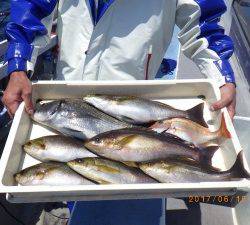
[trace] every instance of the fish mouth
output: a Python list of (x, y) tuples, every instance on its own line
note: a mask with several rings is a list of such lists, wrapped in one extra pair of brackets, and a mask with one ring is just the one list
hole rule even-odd
[(171, 127), (166, 128), (162, 127), (154, 127), (156, 128), (152, 127), (152, 130), (158, 133), (162, 133), (167, 132), (170, 128)]
[(21, 146), (24, 151), (26, 152), (32, 145), (33, 144), (32, 141), (29, 141)]
[(19, 182), (21, 178), (21, 177), (20, 173), (17, 173), (13, 175), (13, 176), (15, 180), (15, 181), (19, 183)]
[(102, 95), (94, 94), (90, 94), (83, 96), (83, 98), (81, 99), (86, 100), (88, 101), (93, 99), (94, 98), (100, 97)]
[(68, 163), (67, 161), (67, 165), (72, 168), (75, 164), (75, 162), (73, 161), (69, 161)]
[(72, 168), (76, 166), (78, 166), (83, 163), (84, 160), (82, 159), (77, 159), (67, 162), (67, 165)]
[(25, 143), (23, 146), (22, 144), (22, 148), (24, 152), (28, 152), (29, 149), (27, 145)]
[(88, 94), (84, 96), (83, 95), (83, 99), (86, 99), (97, 96), (94, 94)]
[(84, 148), (85, 146), (88, 150), (92, 151), (90, 150), (95, 150), (97, 146), (97, 145), (94, 144), (90, 141), (88, 141), (84, 143)]
[(37, 150), (35, 146), (35, 148), (31, 146), (29, 146), (25, 144), (22, 146), (22, 149), (25, 153), (30, 155), (31, 156), (34, 154), (32, 153), (37, 153), (35, 152), (39, 151), (39, 149)]
[(33, 150), (31, 149), (36, 149), (36, 151), (39, 150), (46, 150), (46, 145), (43, 139), (39, 138), (37, 139), (36, 139), (29, 141), (23, 145), (22, 144), (22, 148), (25, 152), (29, 152)]
[(36, 102), (36, 104), (41, 105), (55, 101), (56, 100), (49, 100), (37, 99)]

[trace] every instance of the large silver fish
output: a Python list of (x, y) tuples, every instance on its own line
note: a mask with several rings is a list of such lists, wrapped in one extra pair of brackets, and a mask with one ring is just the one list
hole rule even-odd
[(190, 120), (183, 118), (174, 118), (156, 122), (156, 123), (151, 126), (150, 129), (160, 133), (165, 133), (174, 135), (180, 138), (181, 139), (193, 144), (198, 147), (205, 147), (213, 145), (220, 145), (225, 139), (230, 138), (231, 138), (231, 135), (227, 128), (225, 121), (224, 116), (222, 116), (221, 125), (220, 129), (214, 132), (212, 132), (207, 128), (200, 125)]
[(80, 99), (67, 99), (65, 100), (58, 100), (47, 102), (38, 102), (36, 105), (36, 110), (33, 117), (35, 121), (50, 127), (60, 132), (61, 133), (81, 139), (87, 139), (106, 131), (118, 129), (132, 126), (109, 116), (88, 104)]
[(55, 186), (74, 185), (89, 185), (94, 183), (90, 181), (78, 174), (67, 166), (68, 165), (61, 163), (49, 162), (47, 163), (41, 163), (30, 167), (25, 169), (14, 175), (15, 180), (20, 184), (24, 186), (43, 185)]
[(165, 104), (147, 99), (131, 96), (123, 96), (101, 95), (88, 95), (82, 98), (97, 108), (114, 117), (123, 121), (128, 122), (132, 124), (146, 124), (154, 122), (160, 120), (171, 118), (187, 118), (202, 125), (207, 127), (203, 117), (203, 112), (204, 104), (202, 103), (198, 105), (193, 108), (186, 111), (179, 110)]
[(195, 182), (226, 181), (238, 179), (243, 178), (250, 178), (249, 173), (245, 170), (242, 157), (242, 152), (240, 152), (237, 157), (237, 159), (233, 167), (227, 171), (221, 172), (215, 169), (211, 169), (205, 168), (200, 165), (200, 167), (194, 164), (190, 160), (190, 163), (177, 161), (178, 160), (170, 160), (157, 162), (141, 163), (139, 165), (140, 169), (150, 176), (163, 183), (184, 183), (188, 182), (192, 183)]
[(96, 157), (96, 155), (89, 151), (85, 148), (83, 142), (80, 141), (74, 138), (60, 135), (55, 135), (51, 136), (48, 136), (42, 137), (32, 140), (29, 141), (25, 144), (23, 146), (24, 151), (33, 157), (40, 161), (45, 162), (50, 161), (67, 162), (71, 160), (79, 158), (92, 157)]
[(82, 159), (78, 159), (71, 161), (66, 164), (70, 167), (77, 172), (87, 178), (96, 182), (100, 184), (125, 184), (148, 183), (156, 183), (156, 181), (145, 174), (136, 168), (132, 168), (127, 166), (122, 163), (100, 158), (86, 158)]
[(218, 148), (213, 146), (206, 149), (199, 149), (192, 146), (186, 145), (184, 142), (167, 135), (157, 133), (153, 131), (149, 131), (144, 129), (122, 129), (104, 133), (96, 136), (89, 140), (85, 142), (85, 147), (98, 155), (111, 159), (119, 161), (130, 162), (141, 162), (159, 160), (167, 158), (181, 158), (190, 159), (202, 163), (209, 163), (214, 153)]

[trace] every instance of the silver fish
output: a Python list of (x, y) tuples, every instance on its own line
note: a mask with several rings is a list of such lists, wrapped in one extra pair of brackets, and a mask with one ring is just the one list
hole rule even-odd
[(122, 129), (120, 130), (110, 131), (96, 136), (92, 138), (85, 142), (85, 147), (96, 154), (109, 159), (125, 162), (141, 162), (159, 160), (167, 158), (184, 158), (193, 160), (198, 162), (205, 163), (209, 163), (214, 153), (218, 148), (213, 146), (206, 149), (199, 149), (192, 146), (187, 145), (181, 141), (170, 136), (163, 134), (159, 134), (153, 131), (149, 131), (145, 129)]
[(46, 103), (38, 102), (36, 105), (36, 110), (33, 117), (35, 121), (50, 127), (60, 132), (61, 133), (81, 139), (87, 139), (106, 131), (118, 129), (127, 127), (131, 127), (131, 125), (124, 123), (109, 116), (93, 107), (89, 105), (81, 99), (68, 99), (64, 100), (59, 100), (51, 101)]
[(155, 183), (156, 181), (143, 173), (139, 169), (133, 168), (127, 166), (122, 163), (99, 158), (86, 158), (82, 159), (78, 159), (71, 161), (66, 164), (70, 167), (77, 172), (87, 178), (96, 182), (100, 184), (116, 184), (151, 183)]
[(147, 174), (159, 181), (163, 183), (183, 183), (190, 182), (188, 183), (198, 182), (223, 181), (227, 181), (244, 178), (250, 178), (249, 173), (245, 170), (242, 157), (242, 152), (240, 152), (237, 157), (237, 159), (233, 167), (227, 171), (220, 172), (216, 169), (205, 167), (201, 165), (194, 164), (190, 161), (189, 163), (176, 160), (166, 160), (158, 162), (140, 163), (139, 168)]
[(198, 105), (193, 108), (186, 111), (179, 110), (174, 108), (169, 105), (147, 99), (131, 96), (123, 96), (101, 95), (88, 95), (82, 98), (97, 108), (114, 117), (123, 121), (138, 125), (151, 123), (160, 120), (171, 118), (187, 118), (202, 125), (207, 127), (203, 117), (203, 112), (204, 104), (202, 103)]
[(75, 172), (71, 169), (65, 164), (61, 163), (49, 162), (47, 163), (41, 163), (30, 167), (25, 169), (14, 175), (15, 180), (21, 185), (25, 186), (46, 185), (52, 186), (52, 185), (56, 186), (75, 185), (89, 185), (94, 183), (90, 181)]
[(55, 135), (51, 136), (48, 136), (42, 137), (32, 140), (29, 141), (25, 144), (23, 146), (24, 151), (30, 155), (38, 160), (43, 162), (54, 161), (63, 162), (67, 162), (71, 160), (79, 158), (92, 157), (97, 157), (96, 155), (87, 150), (84, 146), (83, 142), (80, 141), (71, 137), (64, 136), (60, 135)]

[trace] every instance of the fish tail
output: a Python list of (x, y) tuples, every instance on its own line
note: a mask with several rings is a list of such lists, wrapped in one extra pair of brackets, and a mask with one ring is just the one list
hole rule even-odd
[(206, 167), (211, 167), (212, 165), (212, 159), (215, 153), (219, 148), (219, 146), (211, 146), (204, 148), (200, 149), (200, 163)]
[(204, 103), (200, 103), (200, 104), (188, 110), (187, 109), (188, 117), (189, 119), (205, 127), (209, 127), (208, 126), (205, 121), (203, 117)]
[(250, 179), (250, 175), (249, 172), (245, 169), (243, 159), (243, 151), (240, 151), (238, 154), (235, 162), (231, 169), (229, 171), (231, 175), (232, 178), (245, 178)]
[(226, 138), (231, 138), (231, 135), (227, 128), (225, 117), (223, 112), (221, 120), (221, 124), (220, 128), (218, 132), (219, 132), (219, 136)]

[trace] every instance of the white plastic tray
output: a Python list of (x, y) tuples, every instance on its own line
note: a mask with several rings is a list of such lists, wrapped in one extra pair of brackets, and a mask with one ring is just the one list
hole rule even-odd
[[(52, 133), (43, 127), (33, 123), (25, 112), (23, 103), (21, 104), (15, 116), (7, 142), (0, 163), (0, 193), (8, 193), (7, 199), (12, 202), (30, 202), (84, 200), (119, 199), (137, 198), (170, 197), (186, 197), (192, 195), (212, 195), (233, 194), (238, 190), (246, 190), (249, 186), (249, 181), (245, 179), (240, 181), (220, 182), (216, 182), (160, 184), (102, 185), (78, 186), (20, 186), (13, 180), (13, 174), (24, 168), (39, 162), (25, 154), (20, 147), (28, 140)], [(177, 80), (173, 81), (130, 81), (122, 82), (118, 81), (106, 82), (95, 81), (89, 82), (68, 82), (58, 81), (39, 82), (33, 84), (33, 100), (40, 99), (44, 100), (49, 99), (72, 98), (79, 97), (89, 93), (122, 95), (134, 95), (161, 101), (182, 109), (188, 109), (202, 101), (198, 96), (204, 95), (206, 99), (205, 112), (204, 112), (206, 120), (211, 122), (210, 128), (213, 130), (217, 129), (220, 123), (219, 114), (221, 112), (212, 113), (208, 110), (209, 104), (219, 99), (220, 95), (218, 87), (209, 80)], [(238, 139), (228, 115), (227, 111), (224, 110), (228, 128), (232, 135), (232, 139), (225, 142), (219, 151), (217, 151), (213, 158), (213, 165), (223, 169), (229, 169), (233, 164), (237, 154), (241, 149)], [(246, 161), (245, 162), (246, 168), (249, 168)]]
[[(236, 116), (234, 120), (234, 124), (236, 131), (239, 136), (239, 139), (245, 152), (245, 156), (247, 161), (250, 162), (250, 139), (249, 141), (250, 133), (250, 118), (248, 117), (238, 117)], [(244, 225), (249, 224), (250, 218), (249, 210), (250, 208), (250, 192), (244, 197), (244, 201), (243, 199), (240, 204), (239, 204), (232, 210), (234, 219), (236, 220), (235, 225)]]

